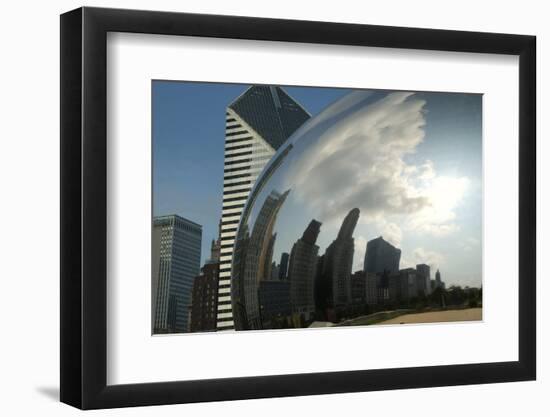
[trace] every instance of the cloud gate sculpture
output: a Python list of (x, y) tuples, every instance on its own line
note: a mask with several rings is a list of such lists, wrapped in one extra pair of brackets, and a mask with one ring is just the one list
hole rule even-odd
[[(273, 157), (255, 184), (242, 215), (234, 247), (231, 293), (234, 322), (236, 330), (247, 330), (308, 327), (313, 321), (327, 321), (334, 312), (346, 310), (352, 304), (351, 278), (354, 253), (354, 230), (362, 216), (375, 216), (381, 209), (398, 211), (403, 207), (423, 206), (422, 196), (407, 196), (394, 190), (401, 185), (385, 167), (399, 162), (402, 155), (422, 141), (424, 120), (422, 114), (424, 102), (410, 93), (392, 93), (356, 91), (339, 100), (311, 119), (295, 132)], [(392, 201), (391, 195), (401, 196), (399, 201)]]

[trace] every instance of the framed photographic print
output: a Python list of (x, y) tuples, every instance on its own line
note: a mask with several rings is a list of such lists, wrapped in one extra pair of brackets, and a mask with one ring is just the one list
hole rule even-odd
[(61, 15), (61, 401), (85, 409), (533, 380), (536, 374), (535, 38), (531, 36), (145, 11), (82, 8)]

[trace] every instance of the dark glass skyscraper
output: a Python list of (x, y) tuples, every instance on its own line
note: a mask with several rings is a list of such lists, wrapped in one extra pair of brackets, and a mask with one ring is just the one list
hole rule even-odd
[(381, 273), (385, 271), (392, 273), (399, 272), (399, 265), (401, 254), (401, 250), (395, 247), (386, 241), (381, 236), (368, 242), (367, 245), (364, 263), (364, 272)]
[(152, 253), (153, 283), (152, 287), (153, 305), (153, 332), (188, 332), (188, 310), (191, 303), (191, 295), (194, 278), (198, 275), (200, 268), (202, 229), (201, 225), (176, 215), (154, 217), (153, 222), (152, 243), (153, 249)]
[(252, 86), (227, 107), (226, 114), (225, 147), (224, 180), (222, 218), (220, 235), (221, 247), (218, 311), (218, 329), (232, 329), (234, 325), (231, 298), (231, 272), (233, 257), (233, 246), (242, 211), (252, 188), (259, 174), (270, 159), (284, 142), (310, 117), (309, 113), (296, 102), (280, 87), (266, 86)]
[(287, 278), (287, 274), (289, 258), (289, 253), (285, 252), (284, 251), (281, 255), (279, 267), (279, 278), (280, 280), (284, 280)]

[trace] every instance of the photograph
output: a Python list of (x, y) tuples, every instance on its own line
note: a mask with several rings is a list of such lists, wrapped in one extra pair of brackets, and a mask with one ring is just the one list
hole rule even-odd
[[(36, 123), (27, 110), (14, 128), (59, 127), (59, 145), (48, 146), (43, 134), (30, 134), (42, 151), (35, 151), (27, 139), (17, 141), (28, 161), (7, 171), (30, 173), (28, 187), (15, 186), (17, 197), (6, 199), (15, 214), (7, 217), (21, 241), (36, 235), (53, 251), (52, 238), (60, 237), (59, 254), (51, 259), (60, 283), (54, 286), (38, 272), (40, 291), (12, 291), (58, 304), (58, 308), (42, 308), (32, 332), (23, 323), (35, 323), (17, 297), (8, 297), (9, 311), (23, 312), (27, 320), (12, 320), (17, 350), (51, 338), (50, 348), (30, 367), (14, 366), (9, 380), (30, 381), (43, 401), (56, 387), (60, 402), (84, 411), (130, 407), (137, 412), (181, 414), (181, 410), (209, 407), (216, 414), (279, 414), (300, 409), (331, 415), (356, 407), (387, 414), (389, 402), (396, 414), (426, 415), (426, 403), (436, 413), (468, 395), (479, 414), (494, 414), (494, 408), (515, 414), (541, 406), (540, 331), (537, 268), (540, 234), (540, 182), (537, 146), (540, 36), (547, 29), (539, 12), (534, 21), (527, 7), (499, 11), (500, 20), (491, 18), (495, 8), (477, 6), (474, 20), (468, 7), (430, 15), (380, 3), (362, 11), (359, 2), (326, 10), (293, 4), (286, 13), (278, 2), (273, 12), (221, 2), (216, 6), (193, 10), (76, 6), (61, 13), (57, 35), (50, 31), (59, 52), (46, 54), (58, 60), (48, 67), (56, 82), (45, 82), (47, 75), (27, 79), (55, 92), (33, 96), (59, 98), (60, 106), (44, 105)], [(21, 234), (19, 219), (32, 217), (44, 196), (51, 197), (56, 222), (42, 221), (38, 225), (60, 230)], [(45, 178), (29, 169), (39, 164), (57, 167), (58, 194), (36, 184)], [(28, 101), (19, 84), (15, 84), (13, 107)], [(29, 283), (15, 270), (5, 282)], [(12, 238), (15, 257), (28, 253)], [(14, 410), (30, 398), (12, 396)], [(30, 33), (29, 44), (41, 43), (46, 37)], [(27, 52), (18, 55), (36, 73)], [(41, 13), (38, 28), (53, 21)], [(49, 51), (45, 48), (15, 48), (22, 51)], [(521, 395), (527, 401), (501, 401)], [(44, 269), (45, 259), (30, 263)], [(19, 269), (28, 262), (9, 261)]]
[(180, 80), (152, 80), (152, 200), (151, 331), (153, 335), (248, 330), (300, 329), (403, 324), (482, 321), (483, 197), (482, 94), (200, 82)]

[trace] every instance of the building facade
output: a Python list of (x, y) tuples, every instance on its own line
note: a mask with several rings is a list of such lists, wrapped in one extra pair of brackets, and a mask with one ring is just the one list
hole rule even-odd
[(367, 305), (372, 306), (376, 306), (379, 302), (379, 288), (378, 286), (379, 278), (377, 274), (368, 272), (364, 272), (365, 276), (365, 301)]
[(287, 198), (289, 190), (282, 194), (273, 190), (266, 198), (255, 219), (253, 229), (249, 232), (246, 225), (240, 232), (241, 249), (235, 255), (236, 271), (234, 271), (239, 277), (232, 289), (233, 304), (237, 305), (237, 311), (233, 311), (233, 318), (238, 322), (237, 329), (262, 329), (262, 324), (258, 293), (260, 282), (270, 280), (272, 276), (271, 271), (272, 265), (273, 247), (276, 236), (273, 230), (277, 218), (277, 214)]
[(320, 281), (321, 288), (320, 289), (322, 300), (316, 303), (322, 309), (344, 309), (352, 305), (351, 276), (353, 262), (354, 246), (353, 232), (358, 221), (360, 212), (358, 208), (354, 208), (348, 213), (343, 222), (336, 239), (330, 244), (326, 250), (322, 260), (322, 271)]
[(189, 309), (194, 278), (199, 274), (200, 266), (202, 231), (202, 226), (177, 215), (154, 217), (152, 236), (152, 313), (153, 333), (187, 332), (189, 328)]
[(227, 107), (226, 114), (224, 178), (222, 216), (220, 236), (220, 269), (217, 326), (221, 330), (234, 328), (231, 297), (231, 272), (233, 256), (233, 246), (242, 211), (252, 188), (258, 176), (266, 164), (279, 148), (310, 116), (307, 112), (280, 87), (260, 86), (252, 86)]
[(444, 289), (445, 289), (445, 284), (441, 279), (441, 274), (439, 270), (439, 268), (436, 272), (435, 276), (435, 280), (432, 280), (432, 291), (439, 288)]
[(263, 329), (283, 327), (283, 323), (287, 323), (292, 311), (290, 296), (290, 283), (287, 281), (272, 280), (268, 281), (263, 281), (259, 282), (258, 295)]
[(284, 251), (281, 255), (280, 259), (279, 270), (279, 279), (282, 280), (286, 280), (287, 278), (287, 274), (289, 258), (290, 257), (289, 253), (285, 252)]
[(401, 269), (398, 273), (389, 274), (389, 286), (390, 298), (392, 302), (403, 303), (407, 303), (414, 298), (429, 295), (427, 288), (427, 282), (424, 273), (420, 273), (417, 269), (411, 268)]
[(319, 248), (315, 243), (320, 232), (321, 223), (313, 219), (307, 227), (301, 238), (296, 241), (291, 250), (288, 271), (288, 279), (290, 282), (290, 292), (292, 308), (292, 312), (303, 317), (306, 321), (310, 319), (315, 310), (314, 288), (317, 263), (317, 259)]
[(416, 269), (418, 277), (418, 289), (427, 297), (431, 292), (431, 279), (430, 266), (426, 264), (417, 264)]
[(217, 299), (218, 295), (219, 263), (215, 262), (209, 262), (204, 265), (202, 269), (202, 273), (196, 277), (193, 284), (191, 309), (190, 314), (190, 332), (216, 331), (217, 327)]
[(392, 273), (398, 272), (401, 254), (401, 250), (395, 247), (388, 242), (384, 240), (382, 236), (369, 241), (367, 245), (364, 262), (364, 272), (381, 273), (385, 271)]

